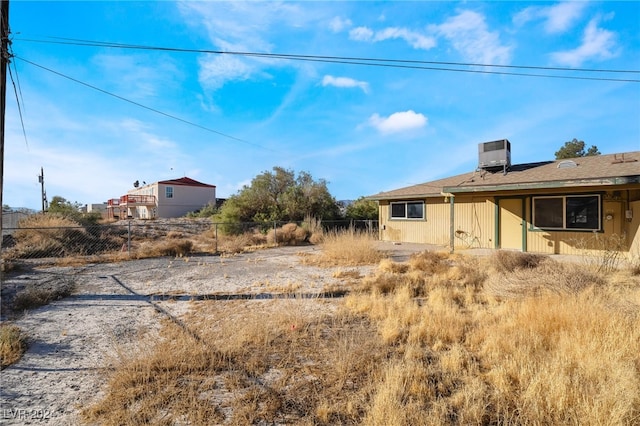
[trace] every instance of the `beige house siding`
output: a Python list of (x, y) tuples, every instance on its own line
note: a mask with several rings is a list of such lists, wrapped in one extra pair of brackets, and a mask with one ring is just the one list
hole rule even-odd
[(635, 201), (629, 202), (628, 206), (633, 216), (631, 220), (627, 220), (625, 219), (628, 225), (626, 237), (630, 244), (629, 253), (630, 257), (636, 261), (640, 260), (640, 199)]
[[(444, 197), (425, 198), (425, 220), (402, 220), (390, 218), (390, 203), (386, 201), (380, 201), (379, 219), (380, 223), (380, 239), (384, 241), (396, 241), (442, 245), (449, 246), (451, 233), (450, 220), (450, 200), (445, 201)], [(493, 200), (475, 196), (476, 197), (455, 197), (454, 234), (456, 247), (462, 248), (477, 247), (494, 247), (493, 239), (495, 232), (495, 204)]]
[[(495, 233), (495, 202), (492, 197), (481, 197), (477, 196), (471, 197), (457, 196), (454, 200), (455, 211), (454, 216), (454, 244), (456, 248), (492, 248), (496, 245), (494, 239)], [(447, 214), (450, 215), (450, 209), (447, 202)], [(447, 228), (447, 236), (451, 233)], [(449, 244), (449, 236), (446, 243)], [(447, 219), (447, 227), (449, 222)]]
[[(183, 185), (159, 184), (158, 189), (158, 203), (157, 212), (159, 217), (180, 217), (185, 215), (186, 213), (198, 210), (211, 202), (215, 203), (215, 187), (194, 187)], [(173, 188), (173, 198), (167, 198), (167, 187)]]
[[(448, 237), (449, 221), (448, 217), (449, 207), (448, 203), (444, 203), (442, 198), (437, 199), (432, 198), (424, 200), (416, 200), (425, 202), (425, 219), (420, 220), (412, 219), (405, 220), (399, 219), (391, 219), (390, 208), (390, 202), (380, 201), (379, 219), (380, 227), (380, 239), (384, 241), (423, 243), (440, 244), (448, 244)], [(442, 232), (442, 228), (446, 228), (446, 232)]]
[(604, 191), (600, 188), (589, 188), (578, 192), (562, 192), (561, 195), (596, 194), (601, 195), (601, 232), (585, 231), (554, 231), (535, 229), (532, 225), (532, 197), (538, 195), (549, 195), (560, 194), (560, 192), (552, 193), (541, 191), (529, 195), (526, 200), (526, 211), (527, 241), (526, 248), (528, 252), (551, 254), (561, 254), (582, 255), (587, 254), (595, 250), (619, 250), (626, 251), (630, 250), (632, 242), (632, 233), (637, 232), (638, 224), (625, 220), (625, 213), (627, 209), (628, 199), (630, 192), (623, 188)]
[[(567, 254), (584, 255), (596, 250), (619, 249), (640, 256), (640, 191), (636, 189), (637, 185), (606, 190), (595, 187), (585, 188), (575, 191), (542, 189), (529, 191), (526, 195), (517, 192), (467, 195), (457, 195), (454, 199), (454, 245), (456, 249), (475, 247), (492, 248), (507, 248), (545, 254)], [(601, 195), (601, 219), (602, 231), (555, 231), (535, 229), (532, 224), (532, 197), (552, 195)], [(390, 200), (379, 200), (380, 226), (380, 239), (384, 241), (423, 243), (451, 246), (450, 202), (442, 196), (423, 199), (425, 203), (425, 220), (399, 220), (390, 218)], [(519, 207), (520, 217), (507, 223), (504, 200)], [(628, 210), (632, 210), (632, 219), (627, 219), (624, 214)], [(516, 244), (506, 245), (507, 236), (511, 243), (515, 240)]]

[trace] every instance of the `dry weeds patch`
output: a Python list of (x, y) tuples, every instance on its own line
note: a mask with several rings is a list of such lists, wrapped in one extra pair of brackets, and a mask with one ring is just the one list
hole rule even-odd
[(172, 424), (183, 421), (202, 425), (225, 421), (229, 424), (283, 423), (306, 421), (319, 424), (356, 423), (364, 410), (369, 391), (369, 376), (384, 359), (386, 351), (375, 338), (375, 330), (365, 318), (348, 314), (335, 314), (333, 305), (312, 301), (291, 299), (266, 301), (231, 301), (225, 304), (204, 302), (194, 303), (194, 310), (184, 319), (188, 331), (171, 323), (165, 324), (160, 342), (147, 342), (137, 353), (122, 358), (110, 380), (108, 393), (102, 401), (84, 411), (85, 420), (102, 424)]
[(26, 337), (19, 327), (9, 324), (3, 323), (5, 324), (0, 324), (0, 368), (3, 369), (17, 361), (18, 361), (27, 348)]
[[(354, 424), (379, 425), (506, 424), (574, 424), (634, 424), (640, 416), (640, 278), (628, 273), (622, 286), (615, 278), (578, 270), (546, 259), (503, 259), (504, 266), (494, 267), (497, 260), (424, 252), (401, 264), (382, 260), (374, 273), (361, 279), (344, 301), (309, 300), (295, 297), (282, 300), (211, 302), (194, 302), (191, 311), (182, 318), (183, 327), (167, 323), (158, 341), (146, 341), (138, 352), (122, 358), (112, 377), (105, 398), (83, 412), (88, 421), (103, 424), (187, 423), (264, 424)], [(204, 420), (198, 412), (212, 417)]]

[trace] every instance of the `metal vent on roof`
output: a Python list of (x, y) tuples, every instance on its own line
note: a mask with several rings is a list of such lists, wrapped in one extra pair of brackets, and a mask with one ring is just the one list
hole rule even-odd
[(557, 164), (557, 168), (561, 169), (562, 168), (574, 168), (578, 166), (579, 165), (572, 160), (564, 160)]

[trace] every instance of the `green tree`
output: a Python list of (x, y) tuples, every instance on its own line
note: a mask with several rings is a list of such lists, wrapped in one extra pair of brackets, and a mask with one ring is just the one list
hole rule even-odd
[(302, 221), (307, 215), (327, 220), (339, 217), (339, 209), (336, 201), (328, 190), (326, 181), (322, 179), (316, 181), (308, 172), (301, 172), (296, 176), (294, 171), (280, 167), (275, 167), (270, 171), (266, 171), (254, 177), (250, 184), (245, 186), (236, 194), (228, 198), (221, 208), (215, 220), (227, 223), (277, 221)]
[(63, 197), (55, 195), (57, 196), (53, 196), (49, 204), (48, 212), (50, 213), (61, 214), (67, 216), (72, 216), (80, 214), (80, 209), (82, 205), (77, 202), (71, 202), (67, 200)]
[(585, 141), (574, 139), (571, 141), (565, 142), (564, 146), (559, 149), (555, 154), (556, 160), (589, 156), (599, 155), (601, 154), (598, 149), (597, 146), (593, 145), (585, 152)]
[(218, 208), (215, 202), (209, 202), (207, 205), (203, 206), (200, 210), (192, 212), (187, 213), (185, 217), (194, 218), (206, 218), (215, 216), (218, 212)]
[(51, 200), (49, 203), (49, 207), (46, 214), (53, 214), (63, 216), (74, 220), (84, 226), (93, 225), (99, 222), (101, 218), (101, 214), (96, 212), (90, 213), (84, 213), (81, 211), (82, 205), (81, 203), (68, 201), (68, 200), (61, 196), (52, 196)]
[(375, 201), (366, 199), (365, 197), (360, 197), (346, 208), (345, 218), (349, 219), (360, 220), (377, 220), (379, 212), (378, 207), (378, 203)]

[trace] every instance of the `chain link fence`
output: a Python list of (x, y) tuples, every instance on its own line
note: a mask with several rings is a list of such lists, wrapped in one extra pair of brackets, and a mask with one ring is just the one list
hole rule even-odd
[(329, 232), (352, 228), (359, 231), (378, 234), (378, 220), (350, 220), (298, 222), (294, 225), (290, 222), (269, 222), (215, 223), (208, 219), (160, 219), (158, 220), (130, 220), (102, 225), (4, 228), (2, 247), (2, 257), (4, 261), (16, 262), (36, 260), (40, 263), (53, 262), (71, 258), (128, 257), (148, 257), (194, 253), (209, 253), (214, 254), (227, 251), (237, 252), (246, 246), (256, 245), (301, 244), (308, 243), (313, 232)]

